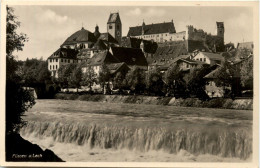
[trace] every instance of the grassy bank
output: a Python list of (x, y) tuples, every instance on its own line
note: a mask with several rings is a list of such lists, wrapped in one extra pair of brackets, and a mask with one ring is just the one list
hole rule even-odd
[(133, 95), (106, 95), (98, 94), (94, 95), (86, 94), (82, 95), (73, 93), (59, 93), (55, 95), (55, 99), (74, 100), (91, 101), (100, 102), (121, 103), (142, 104), (164, 105), (174, 106), (193, 107), (215, 108), (233, 109), (248, 110), (252, 110), (253, 108), (253, 99), (238, 99), (234, 100), (225, 98), (217, 98), (206, 101), (203, 101), (196, 98), (191, 98), (183, 99), (181, 98), (177, 99), (173, 97), (157, 97), (153, 96)]

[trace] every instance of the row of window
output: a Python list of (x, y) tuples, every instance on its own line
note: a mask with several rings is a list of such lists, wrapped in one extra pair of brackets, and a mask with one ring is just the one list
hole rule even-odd
[[(61, 62), (70, 63), (70, 59), (61, 59)], [(50, 62), (58, 62), (58, 59), (50, 59)], [(73, 63), (77, 61), (72, 60)]]
[(202, 59), (204, 58), (198, 58), (195, 60), (202, 61), (206, 62), (206, 58)]
[[(54, 66), (56, 65), (50, 65), (50, 70), (56, 70), (58, 69), (58, 65)], [(56, 69), (55, 68), (56, 66)]]

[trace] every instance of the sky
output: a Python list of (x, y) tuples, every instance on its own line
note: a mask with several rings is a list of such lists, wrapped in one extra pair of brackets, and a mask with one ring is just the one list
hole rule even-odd
[(145, 24), (168, 22), (173, 21), (177, 32), (185, 31), (186, 25), (192, 25), (198, 29), (203, 29), (206, 33), (216, 34), (216, 22), (224, 22), (225, 30), (225, 43), (233, 42), (233, 43), (253, 41), (253, 12), (251, 7), (205, 7), (165, 6), (84, 6), (21, 6), (13, 6), (15, 15), (18, 16), (18, 20), (22, 23), (18, 31), (27, 34), (29, 41), (25, 43), (23, 51), (15, 53), (18, 57), (19, 60), (24, 60), (27, 58), (42, 58), (45, 60), (54, 52), (55, 52), (66, 39), (75, 32), (79, 30), (83, 27), (93, 33), (97, 24), (101, 33), (106, 32), (106, 26), (110, 13), (119, 12), (122, 24), (122, 35), (126, 36), (130, 27), (141, 25), (144, 19)]

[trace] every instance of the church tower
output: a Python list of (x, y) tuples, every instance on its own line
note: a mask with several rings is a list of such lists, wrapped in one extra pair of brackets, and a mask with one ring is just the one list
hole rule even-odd
[(111, 13), (108, 20), (107, 25), (107, 32), (109, 33), (118, 41), (119, 45), (121, 44), (122, 32), (122, 26), (120, 18), (118, 11), (117, 13)]
[(224, 30), (225, 32), (224, 27), (224, 22), (216, 22), (217, 26), (217, 36), (222, 37), (224, 40)]

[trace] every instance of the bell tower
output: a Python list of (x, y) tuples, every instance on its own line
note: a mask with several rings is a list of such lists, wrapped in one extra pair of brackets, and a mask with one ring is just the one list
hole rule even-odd
[(120, 17), (118, 12), (116, 13), (110, 13), (110, 14), (107, 24), (107, 32), (111, 34), (118, 42), (119, 46), (121, 44), (122, 32), (122, 26)]
[(224, 22), (216, 22), (217, 26), (217, 36), (222, 37), (224, 40), (224, 30), (225, 32), (224, 27)]

